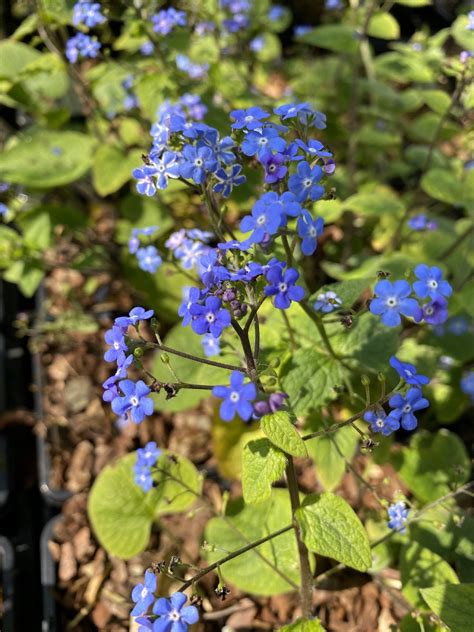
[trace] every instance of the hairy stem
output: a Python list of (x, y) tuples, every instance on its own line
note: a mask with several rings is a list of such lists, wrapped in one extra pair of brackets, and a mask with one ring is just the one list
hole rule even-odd
[(245, 373), (248, 371), (245, 368), (229, 364), (211, 360), (193, 355), (167, 346), (160, 343), (147, 343), (147, 347), (157, 348), (164, 352), (197, 362), (224, 369), (233, 371), (236, 370)]
[(300, 507), (299, 492), (295, 468), (292, 456), (287, 454), (288, 463), (286, 469), (286, 475), (292, 510), (293, 518), (293, 526), (297, 543), (300, 568), (300, 598), (303, 617), (310, 618), (312, 615), (312, 586), (313, 580), (309, 562), (309, 556), (307, 548), (301, 538), (298, 525), (295, 516), (296, 510)]
[(294, 525), (289, 525), (279, 530), (274, 532), (231, 553), (198, 572), (193, 577), (182, 584), (179, 590), (184, 591), (210, 572), (217, 569), (222, 565), (243, 554), (248, 551), (253, 549), (270, 540), (292, 529)]

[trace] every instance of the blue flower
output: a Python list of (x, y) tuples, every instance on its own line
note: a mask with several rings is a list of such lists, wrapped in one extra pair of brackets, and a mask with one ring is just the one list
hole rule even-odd
[(153, 165), (144, 165), (143, 167), (137, 168), (132, 171), (132, 176), (137, 180), (136, 187), (137, 191), (142, 195), (145, 195), (151, 197), (156, 193), (155, 177), (157, 173), (157, 168)]
[(194, 242), (186, 238), (183, 243), (175, 249), (174, 253), (177, 258), (180, 259), (181, 265), (186, 269), (191, 269), (197, 265), (198, 265), (200, 259), (206, 251), (206, 247), (200, 242)]
[(274, 305), (280, 309), (287, 309), (290, 305), (292, 301), (301, 301), (304, 296), (304, 288), (294, 285), (299, 277), (299, 273), (294, 268), (288, 268), (284, 273), (280, 265), (275, 265), (270, 268), (266, 274), (266, 278), (269, 284), (264, 289), (265, 296), (275, 296)]
[(188, 113), (193, 119), (198, 120), (202, 120), (207, 112), (208, 110), (207, 106), (203, 104), (200, 96), (195, 94), (185, 93), (180, 99), (180, 103), (185, 107)]
[(400, 501), (396, 503), (389, 506), (387, 511), (390, 519), (388, 523), (388, 527), (393, 530), (397, 530), (401, 533), (405, 533), (406, 529), (404, 527), (405, 523), (407, 522), (409, 510), (406, 508), (405, 503)]
[(141, 54), (145, 56), (149, 56), (153, 54), (155, 49), (154, 44), (150, 41), (146, 41), (145, 43), (141, 45), (140, 50)]
[(265, 38), (262, 36), (257, 36), (250, 41), (249, 47), (253, 52), (257, 53), (263, 50), (265, 46)]
[(196, 35), (201, 36), (214, 31), (216, 27), (216, 25), (211, 21), (202, 21), (195, 24), (195, 31)]
[(426, 376), (419, 374), (417, 374), (417, 370), (415, 366), (411, 364), (402, 362), (395, 357), (396, 356), (391, 356), (389, 363), (398, 373), (404, 380), (408, 384), (414, 385), (420, 387), (429, 383), (430, 379)]
[(215, 296), (208, 297), (203, 305), (195, 303), (190, 306), (189, 311), (192, 316), (191, 326), (194, 332), (201, 335), (207, 333), (211, 333), (216, 338), (220, 337), (224, 328), (230, 325), (231, 319), (230, 313), (225, 309), (221, 308), (221, 300)]
[(192, 320), (192, 315), (189, 310), (192, 304), (198, 302), (201, 298), (201, 291), (195, 287), (189, 288), (183, 288), (183, 301), (180, 306), (178, 310), (178, 315), (183, 318), (182, 325), (187, 326)]
[(316, 311), (320, 311), (324, 313), (329, 313), (333, 311), (342, 305), (342, 301), (336, 293), (332, 291), (328, 291), (319, 294), (316, 301), (313, 306)]
[(231, 422), (237, 413), (245, 422), (249, 420), (253, 413), (253, 407), (251, 403), (256, 397), (256, 386), (252, 383), (244, 384), (244, 375), (238, 371), (233, 371), (230, 377), (230, 386), (215, 386), (212, 391), (213, 395), (224, 400), (220, 407), (220, 416), (222, 420)]
[(133, 308), (129, 313), (129, 317), (117, 317), (114, 322), (118, 326), (125, 330), (131, 325), (136, 326), (138, 322), (150, 319), (154, 314), (154, 310), (146, 310), (142, 307), (138, 306)]
[(201, 79), (205, 77), (209, 68), (209, 63), (199, 64), (195, 63), (190, 60), (185, 54), (180, 53), (176, 55), (176, 65), (178, 69), (186, 73), (190, 78), (195, 79)]
[(253, 130), (261, 128), (263, 125), (262, 120), (268, 118), (269, 114), (259, 107), (255, 106), (247, 109), (240, 109), (232, 111), (230, 115), (234, 120), (235, 122), (231, 125), (232, 129), (244, 129)]
[(254, 230), (249, 239), (250, 243), (259, 243), (263, 241), (266, 235), (274, 235), (278, 230), (281, 223), (281, 215), (279, 207), (275, 204), (268, 204), (267, 199), (265, 195), (254, 204), (250, 215), (244, 217), (240, 224), (240, 230), (244, 233)]
[(0, 216), (4, 215), (8, 212), (8, 208), (4, 203), (0, 203)]
[(411, 292), (410, 286), (408, 282), (403, 280), (394, 281), (393, 285), (390, 281), (383, 279), (378, 282), (374, 288), (374, 292), (376, 296), (370, 303), (370, 310), (372, 314), (381, 315), (382, 321), (386, 326), (393, 327), (399, 325), (401, 321), (400, 314), (414, 318), (419, 321), (421, 315), (418, 303), (415, 299), (408, 298)]
[(119, 364), (117, 368), (115, 373), (111, 376), (103, 383), (103, 387), (106, 392), (110, 391), (106, 398), (104, 392), (103, 397), (104, 401), (111, 401), (116, 396), (118, 396), (118, 392), (117, 389), (111, 390), (112, 388), (118, 380), (125, 379), (127, 376), (127, 371), (128, 367), (132, 364), (133, 360), (133, 355), (128, 355), (123, 362), (124, 363)]
[(201, 343), (205, 354), (207, 358), (208, 357), (216, 356), (220, 354), (220, 338), (216, 338), (211, 334), (205, 334), (201, 339)]
[(245, 137), (242, 143), (242, 151), (245, 155), (250, 156), (256, 155), (259, 157), (266, 152), (270, 151), (282, 152), (285, 150), (286, 144), (285, 140), (278, 135), (278, 131), (272, 127), (267, 127), (262, 129), (249, 132)]
[(128, 243), (129, 252), (132, 254), (135, 254), (140, 246), (140, 241), (139, 236), (141, 235), (150, 236), (154, 234), (158, 230), (159, 226), (147, 226), (149, 227), (137, 228), (132, 229), (131, 237)]
[(175, 250), (183, 244), (186, 239), (186, 229), (180, 229), (180, 230), (173, 232), (169, 237), (165, 243), (165, 246), (171, 250)]
[(125, 354), (128, 350), (123, 333), (120, 327), (114, 326), (106, 332), (104, 337), (107, 344), (112, 346), (104, 355), (104, 359), (108, 362), (112, 362), (116, 361), (119, 366), (125, 362)]
[[(106, 387), (102, 396), (103, 401), (108, 402), (112, 402), (115, 398), (120, 396), (118, 389), (118, 388), (115, 384), (111, 384), (113, 385)], [(105, 381), (104, 384), (105, 386)]]
[(408, 220), (408, 225), (412, 230), (419, 231), (427, 230), (431, 231), (436, 230), (438, 226), (436, 222), (428, 219), (426, 215), (422, 214), (419, 214), (414, 216)]
[(452, 287), (447, 281), (443, 280), (443, 274), (440, 268), (434, 266), (430, 267), (425, 264), (420, 264), (415, 269), (415, 275), (419, 280), (414, 282), (413, 285), (415, 293), (422, 299), (429, 297), (433, 299), (437, 298), (439, 296), (449, 297), (452, 292)]
[(180, 175), (184, 177), (193, 179), (196, 184), (201, 184), (205, 181), (207, 173), (215, 171), (217, 167), (217, 161), (213, 152), (208, 146), (202, 145), (195, 146), (187, 144), (183, 149), (183, 161), (180, 167)]
[(131, 616), (139, 616), (145, 613), (155, 600), (154, 593), (156, 589), (156, 575), (148, 569), (145, 574), (144, 583), (135, 586), (132, 591), (131, 597), (135, 604), (135, 605), (131, 612)]
[(158, 268), (162, 263), (162, 259), (158, 253), (157, 249), (153, 246), (149, 246), (147, 247), (138, 249), (136, 254), (138, 261), (139, 268), (143, 270), (151, 273), (155, 273)]
[(124, 395), (123, 397), (116, 397), (112, 402), (112, 410), (118, 415), (124, 415), (130, 410), (132, 421), (137, 424), (143, 421), (144, 417), (153, 413), (153, 400), (148, 396), (151, 392), (147, 385), (141, 380), (134, 382), (128, 379), (120, 381), (119, 386)]
[(317, 238), (322, 235), (324, 228), (324, 221), (320, 216), (314, 220), (308, 211), (304, 211), (298, 219), (297, 225), (298, 235), (302, 238), (301, 249), (304, 255), (309, 256), (313, 254), (317, 247)]
[(290, 103), (279, 106), (274, 109), (274, 113), (278, 116), (283, 120), (287, 120), (298, 117), (303, 112), (312, 113), (312, 107), (307, 103)]
[(241, 173), (242, 167), (239, 165), (235, 164), (226, 169), (218, 169), (215, 174), (217, 181), (213, 189), (215, 192), (220, 193), (227, 199), (235, 186), (239, 186), (246, 181), (246, 177)]
[(88, 35), (83, 33), (78, 33), (67, 41), (65, 54), (70, 63), (74, 63), (81, 58), (95, 58), (100, 50), (101, 46), (100, 42)]
[(313, 139), (309, 140), (307, 144), (300, 139), (296, 139), (295, 142), (299, 149), (304, 150), (302, 151), (309, 154), (313, 157), (332, 157), (332, 153), (324, 149), (324, 145), (320, 141)]
[(286, 158), (283, 154), (279, 153), (274, 154), (268, 151), (260, 155), (259, 160), (265, 170), (265, 174), (264, 179), (266, 183), (272, 184), (283, 178), (286, 174), (288, 169), (285, 165)]
[(399, 420), (403, 428), (408, 431), (414, 430), (417, 426), (417, 420), (413, 412), (429, 407), (429, 401), (423, 397), (421, 389), (412, 386), (408, 391), (405, 397), (398, 393), (391, 397), (389, 401), (389, 405), (393, 409), (390, 413), (391, 416)]
[(367, 411), (364, 415), (364, 420), (370, 424), (371, 431), (375, 433), (380, 433), (386, 436), (388, 436), (400, 428), (400, 423), (398, 419), (390, 415), (387, 416), (385, 412), (381, 407), (375, 411)]
[(315, 201), (321, 198), (325, 189), (317, 184), (320, 180), (323, 174), (322, 168), (316, 165), (311, 168), (307, 161), (301, 161), (297, 167), (297, 173), (291, 175), (288, 182), (289, 188), (299, 202), (304, 202), (309, 198), (314, 201)]
[(134, 475), (134, 482), (146, 493), (152, 489), (153, 485), (153, 480), (151, 470), (148, 466), (137, 463), (133, 467)]
[(85, 2), (81, 1), (75, 4), (73, 8), (73, 16), (72, 20), (75, 27), (83, 23), (87, 28), (92, 28), (105, 22), (105, 18), (101, 13), (101, 5), (98, 3)]
[(460, 384), (462, 392), (469, 396), (474, 403), (474, 369), (464, 374), (461, 380)]
[(285, 9), (283, 6), (279, 5), (273, 5), (270, 9), (268, 13), (268, 19), (271, 21), (277, 21), (284, 17), (285, 15)]
[(339, 9), (343, 7), (341, 0), (325, 0), (325, 8), (328, 10), (335, 10)]
[(164, 189), (168, 186), (168, 178), (178, 178), (180, 174), (180, 166), (177, 160), (177, 157), (175, 153), (166, 150), (161, 157), (161, 158), (153, 160), (153, 168), (155, 169), (156, 183), (157, 188)]
[(164, 35), (168, 35), (173, 30), (175, 26), (185, 26), (187, 21), (186, 18), (186, 14), (182, 11), (178, 11), (171, 7), (170, 9), (160, 11), (152, 17), (153, 28), (154, 32)]
[(199, 619), (199, 612), (195, 606), (189, 606), (183, 607), (187, 600), (186, 595), (180, 592), (175, 592), (169, 599), (165, 598), (159, 598), (153, 607), (153, 613), (158, 616), (153, 625), (153, 632), (186, 632), (189, 625), (196, 623)]
[(422, 317), (425, 322), (432, 325), (440, 325), (446, 321), (448, 317), (448, 303), (446, 299), (441, 296), (438, 296), (428, 303), (422, 306)]

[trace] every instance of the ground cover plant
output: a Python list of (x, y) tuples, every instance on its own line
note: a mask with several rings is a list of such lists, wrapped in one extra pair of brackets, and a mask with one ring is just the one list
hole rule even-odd
[[(474, 398), (474, 357), (472, 247), (474, 196), (472, 137), (473, 14), (465, 6), (441, 29), (423, 23), (404, 35), (399, 23), (429, 4), (428, 0), (325, 2), (300, 21), (301, 8), (243, 0), (71, 4), (44, 0), (32, 11), (16, 3), (6, 23), (17, 26), (0, 45), (0, 101), (6, 114), (2, 128), (0, 262), (4, 279), (31, 297), (41, 286), (47, 295), (31, 338), (47, 375), (44, 431), (49, 438), (55, 484), (74, 494), (64, 506), (65, 522), (54, 546), (64, 598), (75, 628), (182, 632), (187, 629), (378, 630), (470, 630), (474, 586), (471, 466), (472, 429), (467, 420)], [(346, 583), (374, 588), (379, 609), (372, 617), (347, 604), (341, 618), (335, 602)], [(89, 565), (88, 588), (66, 589), (79, 565)], [(67, 449), (50, 437), (68, 433)], [(78, 532), (87, 540), (77, 554)]]

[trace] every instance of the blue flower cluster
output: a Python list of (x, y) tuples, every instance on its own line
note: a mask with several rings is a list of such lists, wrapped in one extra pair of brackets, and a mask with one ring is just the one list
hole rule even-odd
[(409, 219), (407, 223), (410, 228), (415, 231), (433, 231), (438, 228), (438, 224), (434, 220), (430, 220), (425, 214), (418, 214)]
[[(100, 42), (94, 37), (82, 32), (78, 32), (66, 41), (66, 46), (65, 55), (70, 63), (75, 63), (82, 58), (96, 58), (101, 48)], [(88, 29), (93, 28), (102, 24), (107, 20), (101, 12), (101, 5), (97, 2), (88, 2), (83, 0), (79, 0), (73, 7), (73, 24), (76, 26), (82, 26)]]
[(173, 31), (176, 26), (186, 26), (187, 22), (187, 18), (185, 12), (176, 10), (171, 6), (170, 8), (161, 10), (151, 18), (154, 32), (161, 35), (167, 35)]
[[(139, 632), (150, 630), (154, 632), (186, 632), (189, 626), (199, 621), (199, 612), (195, 606), (185, 606), (187, 599), (186, 594), (179, 592), (175, 592), (168, 598), (156, 598), (155, 593), (157, 586), (156, 575), (150, 570), (146, 570), (144, 581), (133, 588), (131, 597), (135, 605), (131, 612), (131, 616), (136, 617), (136, 621), (140, 625)], [(151, 614), (148, 613), (151, 607)]]
[(155, 233), (159, 226), (148, 226), (150, 227), (138, 228), (134, 228), (128, 243), (129, 252), (136, 255), (140, 269), (147, 272), (154, 273), (162, 263), (162, 259), (156, 247), (152, 245), (143, 245), (140, 238), (142, 236), (150, 237)]
[(145, 447), (137, 450), (137, 460), (134, 467), (134, 479), (136, 484), (143, 489), (144, 492), (148, 492), (152, 488), (153, 484), (152, 474), (151, 471), (153, 466), (155, 466), (158, 459), (162, 453), (154, 441), (146, 443)]
[(124, 88), (126, 94), (124, 100), (123, 105), (124, 111), (129, 111), (135, 108), (139, 105), (138, 99), (133, 90), (133, 76), (129, 75), (122, 83), (122, 87)]
[(374, 288), (375, 297), (370, 303), (370, 310), (373, 314), (380, 315), (382, 321), (386, 326), (393, 327), (399, 325), (401, 321), (401, 315), (413, 318), (416, 323), (423, 321), (429, 324), (436, 325), (444, 323), (448, 316), (448, 303), (447, 298), (452, 294), (452, 287), (443, 277), (441, 269), (435, 266), (431, 267), (425, 264), (419, 264), (414, 271), (417, 279), (413, 284), (414, 293), (418, 299), (427, 299), (427, 303), (420, 305), (417, 299), (413, 298), (411, 284), (404, 280), (398, 280), (393, 283), (385, 279), (379, 281)]
[(469, 397), (474, 404), (474, 370), (469, 370), (471, 371), (466, 372), (462, 378), (460, 384), (462, 392), (469, 396)]
[(103, 383), (103, 401), (111, 402), (112, 410), (121, 417), (129, 416), (134, 423), (140, 423), (146, 415), (151, 415), (153, 411), (153, 402), (149, 395), (151, 391), (142, 380), (135, 382), (127, 378), (127, 370), (133, 361), (133, 355), (129, 353), (127, 341), (127, 334), (129, 327), (138, 328), (141, 321), (150, 319), (153, 315), (153, 310), (146, 310), (141, 307), (135, 307), (130, 312), (128, 316), (115, 318), (113, 327), (104, 334), (105, 342), (110, 346), (103, 356), (107, 362), (115, 362), (117, 366), (116, 372)]
[(364, 414), (364, 418), (369, 424), (372, 432), (381, 434), (387, 437), (401, 427), (409, 432), (416, 428), (418, 423), (414, 412), (429, 407), (429, 402), (423, 395), (420, 387), (429, 383), (429, 377), (417, 373), (416, 367), (409, 363), (403, 363), (393, 355), (390, 359), (390, 364), (407, 384), (411, 386), (405, 394), (395, 393), (389, 400), (389, 405), (392, 409), (388, 415), (385, 412), (381, 406), (369, 411)]
[(223, 29), (230, 33), (234, 33), (247, 28), (250, 26), (250, 19), (249, 15), (251, 8), (251, 3), (247, 0), (220, 0), (221, 6), (225, 13), (225, 17), (222, 22)]
[(388, 527), (393, 530), (399, 531), (401, 534), (406, 532), (405, 525), (408, 519), (408, 515), (409, 511), (403, 501), (400, 501), (389, 506), (387, 510), (389, 518)]

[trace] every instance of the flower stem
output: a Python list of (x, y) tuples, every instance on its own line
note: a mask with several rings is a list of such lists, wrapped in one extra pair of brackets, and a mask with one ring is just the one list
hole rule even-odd
[(301, 538), (295, 515), (296, 511), (300, 506), (299, 493), (298, 485), (295, 468), (292, 456), (287, 454), (288, 463), (286, 469), (286, 475), (292, 510), (293, 520), (293, 526), (297, 542), (300, 567), (300, 598), (303, 617), (310, 618), (312, 615), (312, 587), (313, 579), (310, 567), (308, 550)]
[(233, 365), (216, 361), (210, 360), (206, 358), (199, 357), (167, 346), (160, 343), (147, 343), (147, 347), (157, 348), (164, 352), (179, 356), (180, 357), (212, 366), (232, 371), (236, 370), (245, 373), (248, 371), (244, 367), (240, 367)]

